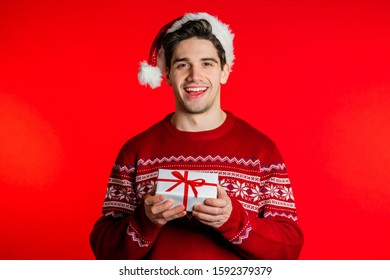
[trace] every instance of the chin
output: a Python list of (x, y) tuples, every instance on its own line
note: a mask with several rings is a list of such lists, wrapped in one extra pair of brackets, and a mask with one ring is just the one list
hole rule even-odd
[(201, 114), (206, 112), (210, 109), (208, 108), (188, 108), (188, 107), (184, 110), (187, 112), (193, 114)]

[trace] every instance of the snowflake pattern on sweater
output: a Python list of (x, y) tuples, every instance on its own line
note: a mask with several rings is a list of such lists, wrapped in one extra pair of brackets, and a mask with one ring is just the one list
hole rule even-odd
[[(159, 168), (181, 169), (185, 168), (202, 172), (211, 172), (219, 174), (219, 184), (227, 190), (228, 195), (237, 199), (247, 211), (251, 211), (257, 213), (262, 212), (264, 217), (275, 216), (282, 216), (297, 221), (295, 210), (294, 198), (284, 163), (261, 166), (259, 160), (254, 161), (234, 158), (215, 156), (210, 156), (204, 157), (200, 156), (176, 157), (172, 156), (168, 158), (140, 159), (137, 164), (137, 168), (145, 169), (146, 173), (136, 176), (134, 167), (115, 165), (109, 183), (103, 208), (105, 215), (118, 215), (118, 212), (123, 213), (132, 214), (135, 209), (148, 193), (156, 187), (156, 182)], [(241, 243), (249, 234), (250, 228), (249, 223), (242, 234), (230, 241), (235, 244)], [(200, 162), (202, 169), (208, 161), (207, 170), (195, 169)], [(227, 171), (223, 164), (228, 163), (228, 168), (234, 171)], [(135, 179), (135, 185), (131, 182)], [(232, 169), (232, 164), (236, 166)]]

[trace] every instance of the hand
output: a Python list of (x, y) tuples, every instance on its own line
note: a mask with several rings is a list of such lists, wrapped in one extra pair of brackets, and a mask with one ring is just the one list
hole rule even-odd
[(144, 202), (145, 212), (147, 217), (155, 224), (161, 226), (165, 225), (169, 221), (175, 219), (180, 218), (186, 215), (186, 212), (183, 205), (179, 205), (171, 209), (169, 208), (173, 205), (173, 201), (169, 200), (165, 201), (166, 202), (160, 203), (164, 200), (164, 196), (160, 195), (154, 195), (148, 194), (145, 198)]
[(193, 208), (192, 215), (204, 224), (211, 226), (214, 228), (218, 228), (224, 224), (229, 218), (231, 214), (232, 210), (232, 205), (230, 197), (227, 194), (225, 190), (222, 186), (218, 185), (218, 195), (216, 199), (210, 198), (206, 199), (204, 205), (200, 204), (196, 204)]

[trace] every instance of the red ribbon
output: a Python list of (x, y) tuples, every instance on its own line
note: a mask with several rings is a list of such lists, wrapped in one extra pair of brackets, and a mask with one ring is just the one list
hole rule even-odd
[(166, 190), (166, 192), (169, 192), (173, 190), (181, 184), (183, 183), (184, 185), (184, 192), (183, 203), (185, 207), (187, 209), (187, 205), (188, 197), (189, 188), (190, 186), (193, 193), (196, 198), (198, 194), (197, 187), (208, 186), (217, 186), (217, 184), (211, 183), (205, 183), (207, 182), (203, 179), (199, 178), (198, 179), (190, 180), (188, 178), (188, 171), (184, 171), (184, 176), (178, 171), (172, 171), (171, 174), (178, 179), (164, 179), (158, 178), (157, 181), (168, 182), (173, 182), (177, 184), (175, 184)]

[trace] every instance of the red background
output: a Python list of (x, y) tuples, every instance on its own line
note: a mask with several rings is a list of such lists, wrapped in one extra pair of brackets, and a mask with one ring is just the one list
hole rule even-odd
[(390, 181), (390, 113), (390, 1), (384, 1), (246, 1), (198, 1), (124, 1), (52, 1), (2, 0), (0, 4), (0, 237), (0, 259), (93, 259), (88, 240), (90, 231), (100, 213), (110, 170), (121, 145), (129, 138), (145, 129), (174, 110), (172, 90), (166, 86), (153, 91), (138, 85), (136, 75), (139, 62), (147, 57), (152, 40), (162, 25), (188, 11), (208, 11), (228, 23), (236, 34), (235, 47), (237, 59), (228, 83), (222, 90), (222, 106), (249, 122), (272, 138), (278, 145), (285, 159), (295, 191), (300, 224), (306, 234), (301, 259), (390, 259), (389, 229)]

